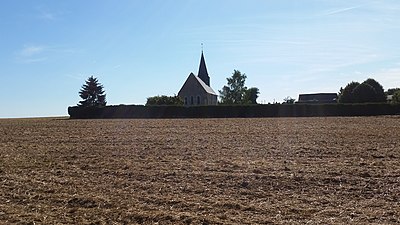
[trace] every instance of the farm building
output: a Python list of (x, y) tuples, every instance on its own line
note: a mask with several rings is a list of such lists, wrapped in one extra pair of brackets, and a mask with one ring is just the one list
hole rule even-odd
[(297, 103), (336, 103), (337, 101), (338, 95), (335, 93), (315, 93), (313, 94), (301, 94), (300, 93), (299, 98)]
[(191, 72), (182, 87), (178, 93), (178, 96), (182, 98), (185, 106), (200, 105), (217, 105), (217, 95), (214, 91), (210, 86), (210, 78), (208, 74), (205, 61), (203, 52), (202, 51), (200, 62), (198, 74), (197, 76), (192, 73)]

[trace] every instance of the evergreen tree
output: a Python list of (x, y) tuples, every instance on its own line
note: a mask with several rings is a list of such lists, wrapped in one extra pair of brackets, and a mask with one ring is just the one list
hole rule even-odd
[(88, 79), (82, 87), (79, 93), (79, 95), (83, 100), (78, 103), (78, 106), (83, 107), (91, 107), (96, 106), (94, 107), (105, 106), (106, 104), (106, 95), (103, 89), (103, 86), (99, 83), (97, 79), (92, 76), (88, 78)]

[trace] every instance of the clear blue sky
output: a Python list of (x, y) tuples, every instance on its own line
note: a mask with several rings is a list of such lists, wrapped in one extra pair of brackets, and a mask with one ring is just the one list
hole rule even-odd
[(400, 87), (400, 1), (396, 0), (248, 0), (244, 1), (234, 0), (85, 0), (56, 1), (52, 0), (5, 0), (0, 2), (0, 117), (21, 117), (67, 115), (67, 107), (77, 104), (79, 100), (78, 92), (85, 80), (94, 74), (105, 87), (108, 104), (144, 104), (148, 96), (177, 94), (190, 72), (197, 73), (201, 51), (201, 43), (204, 43), (204, 51), (212, 86), (215, 91), (220, 90), (235, 68), (247, 74), (246, 86), (258, 87), (261, 93), (258, 102), (281, 102), (287, 95), (297, 99), (299, 93), (336, 92), (351, 81), (362, 81), (369, 77), (374, 78), (386, 88)]

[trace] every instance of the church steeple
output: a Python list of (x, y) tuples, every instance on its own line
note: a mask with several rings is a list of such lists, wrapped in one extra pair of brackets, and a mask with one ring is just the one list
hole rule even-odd
[(210, 86), (210, 78), (208, 74), (204, 57), (203, 51), (202, 50), (200, 63), (199, 67), (198, 76), (207, 86)]

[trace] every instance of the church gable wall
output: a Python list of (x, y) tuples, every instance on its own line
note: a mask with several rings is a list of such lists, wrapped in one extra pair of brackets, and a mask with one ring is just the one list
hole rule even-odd
[(198, 82), (196, 78), (190, 76), (178, 94), (184, 101), (185, 105), (206, 105), (205, 100), (209, 98), (209, 94), (205, 92), (205, 91)]

